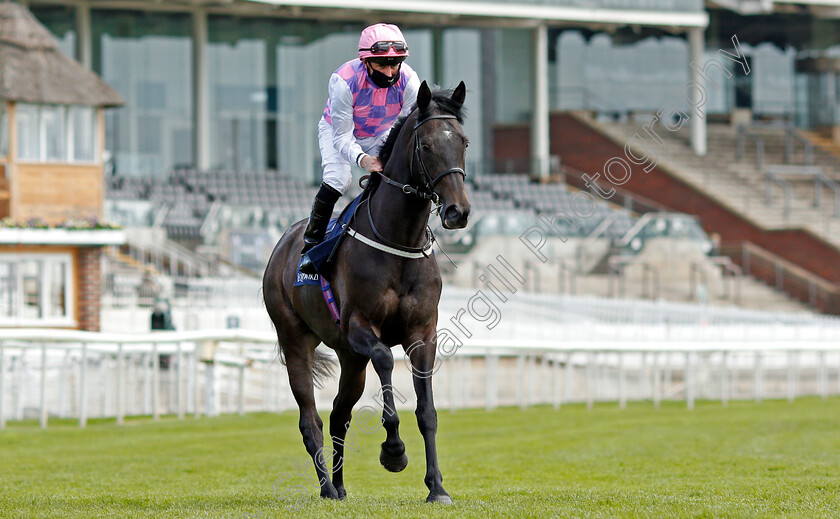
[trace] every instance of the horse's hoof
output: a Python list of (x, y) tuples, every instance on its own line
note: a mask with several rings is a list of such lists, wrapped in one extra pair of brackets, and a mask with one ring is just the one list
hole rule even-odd
[(325, 499), (333, 499), (338, 500), (343, 498), (340, 495), (336, 490), (337, 489), (331, 488), (333, 489), (322, 489), (320, 496)]
[(395, 457), (387, 455), (383, 449), (380, 454), (380, 462), (385, 469), (391, 472), (399, 472), (405, 469), (408, 463), (408, 458), (404, 451), (401, 456)]
[(346, 499), (346, 491), (343, 487), (339, 487), (335, 490), (337, 491), (338, 499), (342, 500)]
[(433, 503), (452, 504), (452, 500), (451, 500), (450, 496), (444, 493), (442, 494), (438, 494), (430, 493), (425, 502)]

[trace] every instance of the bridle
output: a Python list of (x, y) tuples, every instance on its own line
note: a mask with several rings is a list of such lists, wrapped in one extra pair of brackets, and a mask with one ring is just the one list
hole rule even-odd
[(421, 145), (418, 128), (430, 120), (443, 119), (457, 119), (456, 115), (443, 114), (430, 116), (416, 122), (413, 128), (414, 134), (414, 147), (413, 154), (409, 171), (410, 178), (414, 178), (415, 174), (414, 165), (416, 161), (424, 179), (424, 185), (419, 188), (414, 187), (409, 184), (402, 184), (391, 179), (385, 176), (382, 172), (378, 172), (381, 178), (385, 183), (398, 188), (405, 194), (415, 196), (422, 199), (432, 201), (436, 206), (439, 201), (439, 197), (434, 191), (434, 187), (445, 177), (454, 173), (460, 173), (465, 181), (466, 175), (464, 169), (457, 167), (448, 169), (442, 172), (435, 177), (432, 177), (422, 158)]
[[(423, 161), (421, 150), (421, 143), (418, 128), (430, 120), (443, 119), (457, 119), (455, 115), (441, 114), (430, 116), (416, 122), (413, 129), (414, 133), (414, 148), (409, 170), (409, 178), (415, 178), (414, 163), (418, 164), (419, 170), (423, 175), (424, 184), (420, 188), (394, 181), (386, 176), (381, 172), (377, 172), (381, 180), (387, 184), (398, 188), (404, 194), (417, 197), (424, 200), (430, 201), (439, 209), (439, 196), (434, 191), (435, 185), (448, 175), (459, 172), (466, 180), (466, 174), (464, 169), (457, 167), (448, 169), (433, 177)], [(357, 239), (370, 246), (391, 254), (412, 259), (428, 257), (436, 237), (427, 224), (426, 229), (426, 243), (419, 247), (410, 247), (398, 244), (389, 240), (380, 234), (374, 224), (370, 210), (370, 202), (368, 198), (367, 203), (367, 214), (370, 228), (379, 243), (363, 236), (348, 226), (348, 232)]]

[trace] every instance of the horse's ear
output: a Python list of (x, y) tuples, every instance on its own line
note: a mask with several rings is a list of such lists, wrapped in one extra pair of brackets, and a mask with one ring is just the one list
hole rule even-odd
[(465, 84), (462, 80), (454, 91), (451, 98), (459, 107), (462, 106), (465, 100), (466, 90)]
[(426, 81), (424, 80), (421, 85), (418, 92), (417, 97), (417, 104), (420, 110), (422, 111), (427, 109), (431, 100), (431, 91)]

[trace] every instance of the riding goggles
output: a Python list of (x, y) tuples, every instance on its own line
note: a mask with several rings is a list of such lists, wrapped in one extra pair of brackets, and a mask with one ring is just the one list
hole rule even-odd
[(396, 53), (404, 53), (409, 51), (406, 43), (399, 41), (381, 41), (374, 43), (370, 48), (360, 49), (358, 51), (369, 51), (375, 55), (385, 55), (392, 47)]

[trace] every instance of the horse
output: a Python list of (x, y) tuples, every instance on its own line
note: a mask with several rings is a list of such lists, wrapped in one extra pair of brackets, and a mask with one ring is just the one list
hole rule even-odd
[[(382, 422), (387, 437), (381, 445), (380, 462), (388, 471), (399, 472), (409, 463), (399, 433), (399, 417), (395, 410), (391, 384), (394, 359), (391, 348), (401, 344), (409, 359), (417, 401), (416, 416), (425, 447), (426, 461), (425, 483), (429, 490), (427, 502), (452, 503), (443, 486), (436, 449), (437, 415), (433, 400), (431, 375), (435, 364), (435, 339), (442, 282), (435, 257), (429, 251), (433, 236), (427, 225), (434, 206), (445, 229), (465, 228), (471, 209), (465, 189), (465, 151), (469, 142), (461, 127), (466, 88), (462, 81), (453, 91), (432, 91), (424, 80), (419, 89), (416, 105), (408, 115), (397, 120), (379, 154), (384, 171), (371, 173), (354, 217), (325, 272), (321, 272), (331, 283), (340, 316), (339, 326), (325, 303), (320, 286), (293, 286), (302, 246), (305, 220), (292, 225), (278, 241), (268, 262), (263, 279), (264, 304), (276, 330), (281, 358), (287, 368), (290, 386), (300, 411), (299, 426), (306, 450), (312, 458), (323, 498), (342, 499), (346, 498), (343, 475), (344, 438), (351, 422), (352, 409), (363, 393), (367, 362), (371, 362), (381, 384)], [(335, 351), (340, 369), (339, 386), (329, 419), (329, 431), (333, 441), (332, 472), (328, 469), (323, 450), (323, 423), (315, 408), (314, 386), (331, 373), (333, 366), (329, 356), (315, 349), (321, 342)]]

